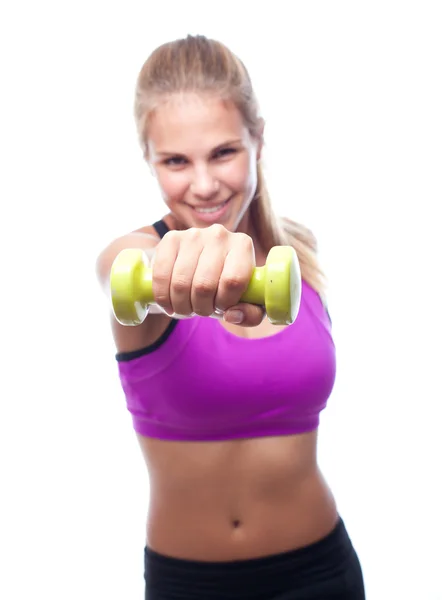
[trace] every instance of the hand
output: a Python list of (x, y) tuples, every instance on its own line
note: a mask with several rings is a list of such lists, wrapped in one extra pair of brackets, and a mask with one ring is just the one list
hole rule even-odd
[(218, 223), (205, 229), (193, 228), (183, 231), (170, 231), (162, 239), (156, 248), (152, 266), (153, 272), (152, 286), (156, 303), (169, 315), (191, 316), (195, 314), (201, 316), (212, 316), (216, 309), (224, 312), (224, 319), (229, 322), (246, 326), (256, 326), (263, 320), (265, 313), (263, 307), (239, 302), (247, 287), (256, 264), (253, 240), (246, 234), (230, 232)]

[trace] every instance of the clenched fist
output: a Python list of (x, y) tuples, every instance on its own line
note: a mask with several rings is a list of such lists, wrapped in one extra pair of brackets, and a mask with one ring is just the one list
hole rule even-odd
[(263, 308), (252, 304), (240, 303), (240, 298), (247, 288), (256, 265), (254, 248), (252, 239), (247, 234), (230, 232), (221, 225), (216, 224), (205, 229), (193, 228), (182, 231), (169, 231), (162, 239), (156, 248), (152, 264), (152, 284), (155, 301), (169, 316), (175, 314), (183, 316), (211, 316), (217, 311), (222, 311), (226, 321), (245, 326), (256, 326), (262, 321), (265, 313)]

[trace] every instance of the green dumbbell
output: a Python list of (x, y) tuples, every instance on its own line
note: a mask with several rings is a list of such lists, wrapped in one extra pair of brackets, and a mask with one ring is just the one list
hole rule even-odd
[[(298, 313), (301, 294), (301, 279), (299, 262), (295, 250), (290, 246), (275, 246), (269, 252), (265, 266), (255, 267), (246, 291), (241, 297), (240, 301), (263, 306), (270, 322), (276, 325), (288, 325), (294, 322)], [(112, 266), (110, 276), (110, 287), (113, 311), (117, 321), (123, 325), (132, 326), (141, 324), (147, 316), (149, 305), (155, 304), (152, 286), (152, 270), (149, 266), (144, 250), (131, 248), (122, 250), (115, 259)]]

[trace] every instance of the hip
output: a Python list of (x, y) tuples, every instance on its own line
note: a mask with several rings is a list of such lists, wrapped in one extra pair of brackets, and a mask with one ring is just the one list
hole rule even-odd
[(222, 561), (195, 560), (176, 558), (157, 552), (147, 545), (144, 550), (144, 572), (146, 587), (146, 599), (151, 600), (222, 600), (365, 600), (362, 570), (356, 553), (341, 517), (339, 517), (333, 529), (319, 540), (303, 547), (261, 557), (238, 560)]

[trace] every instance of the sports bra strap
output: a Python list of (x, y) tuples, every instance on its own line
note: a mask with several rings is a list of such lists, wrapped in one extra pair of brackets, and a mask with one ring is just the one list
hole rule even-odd
[(152, 225), (160, 237), (161, 238), (163, 238), (165, 234), (169, 231), (169, 229), (165, 222), (163, 220), (159, 220)]

